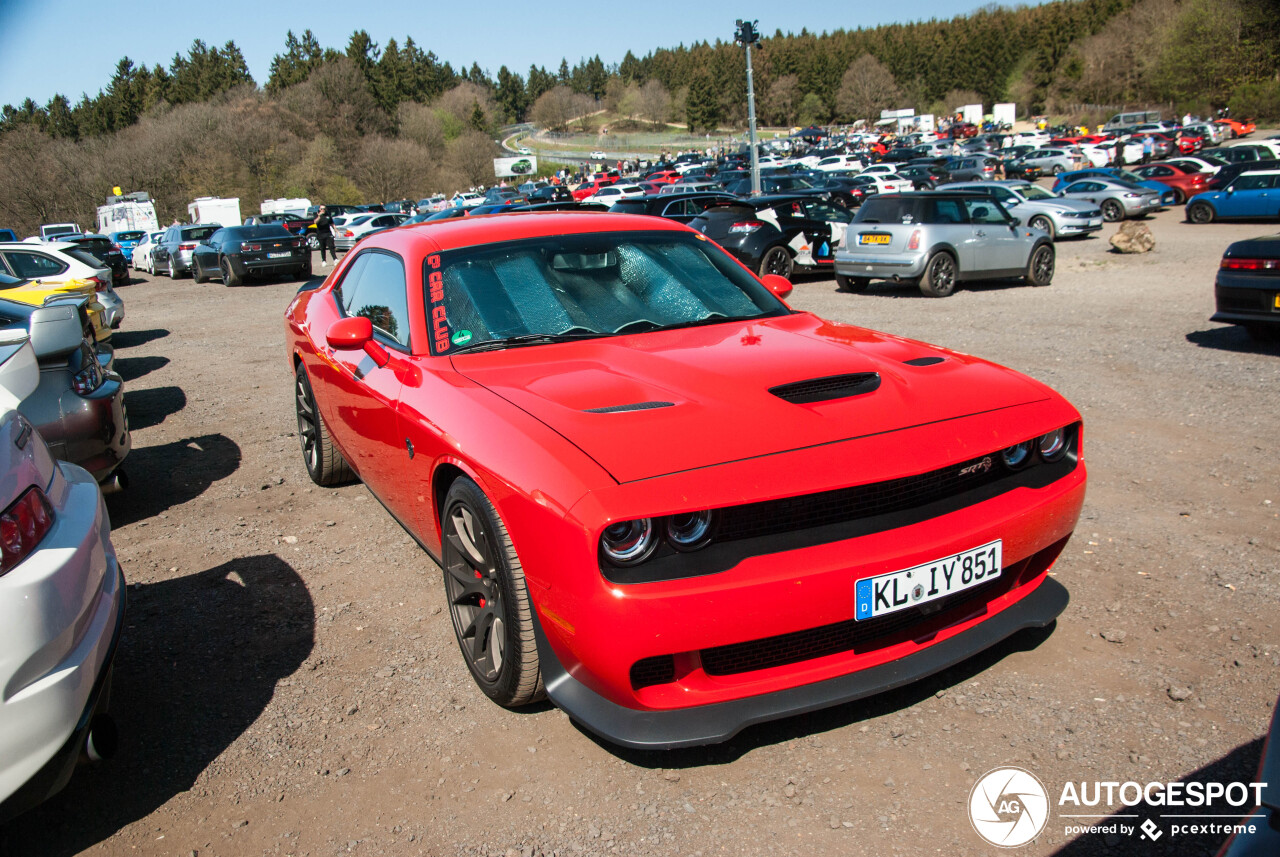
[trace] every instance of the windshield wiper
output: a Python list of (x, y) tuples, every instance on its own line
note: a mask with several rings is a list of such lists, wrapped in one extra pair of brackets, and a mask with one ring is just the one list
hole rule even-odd
[(469, 352), (495, 350), (528, 345), (549, 344), (606, 337), (612, 334), (601, 332), (576, 331), (557, 334), (537, 333), (525, 334), (491, 340), (487, 340), (473, 344), (460, 347), (449, 354), (454, 355)]

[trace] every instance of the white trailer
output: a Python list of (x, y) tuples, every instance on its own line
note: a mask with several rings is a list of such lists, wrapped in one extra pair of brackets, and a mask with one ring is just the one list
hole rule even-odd
[(260, 213), (264, 215), (271, 214), (292, 214), (304, 216), (312, 204), (311, 200), (306, 198), (282, 198), (264, 200), (261, 204)]
[(120, 231), (158, 231), (160, 227), (154, 205), (146, 191), (107, 196), (107, 205), (97, 207), (97, 231), (104, 234)]
[(1008, 124), (1011, 128), (1016, 120), (1016, 103), (998, 103), (993, 105), (993, 121), (998, 124)]
[(188, 205), (188, 209), (190, 222), (194, 224), (217, 224), (221, 226), (238, 226), (243, 224), (240, 211), (239, 198), (200, 197)]
[(967, 123), (981, 126), (983, 119), (983, 104), (970, 104), (962, 106), (958, 112), (960, 112), (964, 121)]

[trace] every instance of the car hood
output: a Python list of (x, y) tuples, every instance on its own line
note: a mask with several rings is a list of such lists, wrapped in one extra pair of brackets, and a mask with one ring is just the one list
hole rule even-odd
[[(1046, 399), (1055, 395), (1045, 387), (1013, 371), (970, 356), (847, 325), (832, 323), (804, 313), (747, 323), (741, 322), (454, 356), (451, 361), (458, 372), (546, 424), (584, 452), (622, 483), (918, 426)], [(865, 393), (800, 404), (771, 392), (769, 388), (840, 375), (874, 373), (879, 379), (867, 379)]]

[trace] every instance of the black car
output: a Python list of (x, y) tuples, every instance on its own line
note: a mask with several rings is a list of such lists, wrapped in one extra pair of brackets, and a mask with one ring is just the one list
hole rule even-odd
[(570, 199), (566, 201), (544, 202), (510, 207), (509, 211), (562, 211), (585, 212), (609, 212), (609, 206), (603, 203), (587, 202), (581, 202)]
[(526, 196), (529, 203), (554, 202), (570, 201), (573, 199), (571, 191), (562, 185), (551, 185), (535, 189)]
[(1216, 311), (1210, 321), (1242, 325), (1255, 341), (1280, 341), (1280, 235), (1238, 241), (1228, 246), (1222, 258), (1215, 282), (1215, 297)]
[(1245, 172), (1260, 170), (1269, 170), (1280, 169), (1280, 160), (1274, 159), (1266, 159), (1231, 163), (1219, 168), (1218, 172), (1208, 178), (1207, 185), (1209, 190), (1222, 190), (1233, 181), (1236, 177)]
[(911, 165), (899, 169), (896, 173), (896, 177), (900, 179), (908, 179), (912, 181), (914, 190), (931, 190), (940, 184), (947, 183), (950, 179), (950, 174), (944, 167), (933, 165)]
[(292, 234), (279, 225), (268, 225), (228, 227), (218, 229), (199, 243), (192, 255), (191, 268), (196, 283), (203, 283), (214, 277), (220, 277), (226, 286), (238, 286), (251, 276), (287, 274), (298, 280), (308, 279), (312, 274), (311, 253), (304, 239)]
[(826, 220), (811, 216), (806, 203), (817, 203), (835, 209), (815, 196), (780, 195), (716, 202), (689, 222), (689, 226), (714, 240), (746, 266), (760, 275), (775, 274), (789, 278), (797, 266), (812, 269), (833, 264), (834, 250), (831, 224)]
[(99, 234), (69, 234), (58, 236), (58, 240), (77, 244), (111, 270), (113, 285), (126, 284), (129, 278), (128, 263), (118, 245), (105, 235)]
[(509, 203), (513, 203), (522, 204), (528, 201), (526, 197), (515, 189), (510, 187), (502, 187), (492, 187), (487, 190), (484, 197), (484, 204), (489, 205), (497, 205)]
[(708, 206), (721, 201), (733, 201), (734, 197), (726, 192), (694, 192), (692, 193), (674, 193), (623, 199), (613, 204), (608, 210), (613, 213), (640, 214), (665, 217), (686, 224), (704, 212)]

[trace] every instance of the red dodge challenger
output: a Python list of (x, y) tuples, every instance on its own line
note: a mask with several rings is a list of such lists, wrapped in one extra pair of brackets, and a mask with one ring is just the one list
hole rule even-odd
[(510, 213), (396, 228), (365, 238), (320, 287), (300, 293), (286, 311), (287, 339), (305, 465), (320, 486), (359, 478), (443, 569), (444, 590), (463, 659), (479, 687), (498, 704), (517, 707), (546, 696), (586, 728), (620, 746), (667, 748), (725, 741), (747, 725), (863, 698), (938, 673), (1024, 628), (1047, 626), (1065, 609), (1067, 592), (1048, 572), (1073, 532), (1086, 491), (1080, 414), (1058, 394), (1026, 376), (968, 355), (794, 311), (783, 300), (792, 286), (779, 276), (758, 279), (712, 241), (669, 220), (616, 214)]

